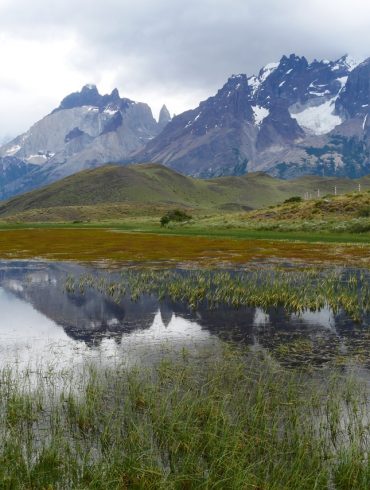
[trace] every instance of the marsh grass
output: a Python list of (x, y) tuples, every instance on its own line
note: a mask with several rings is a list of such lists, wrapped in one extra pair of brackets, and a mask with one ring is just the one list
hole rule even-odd
[(282, 369), (261, 354), (247, 352), (225, 345), (221, 351), (200, 351), (195, 355), (185, 351), (167, 356), (150, 367), (124, 368), (86, 367), (80, 372), (40, 372), (21, 375), (10, 370), (2, 370), (0, 389), (0, 488), (15, 489), (87, 489), (210, 489), (368, 489), (370, 481), (370, 470), (368, 457), (369, 427), (366, 413), (367, 393), (358, 383), (335, 376), (328, 381), (310, 379), (299, 373)]
[(179, 227), (147, 228), (126, 225), (101, 227), (91, 224), (84, 226), (77, 224), (66, 227), (62, 225), (45, 227), (39, 224), (30, 224), (28, 229), (8, 226), (4, 229), (0, 226), (0, 257), (4, 259), (13, 259), (75, 260), (80, 262), (117, 266), (136, 264), (159, 265), (173, 267), (181, 263), (196, 265), (203, 267), (215, 267), (219, 268), (258, 262), (273, 263), (287, 261), (291, 263), (325, 265), (350, 265), (368, 267), (370, 262), (369, 248), (367, 244), (370, 239), (368, 234), (355, 234), (295, 233), (270, 232), (223, 228), (188, 227), (183, 224)]
[(98, 277), (88, 274), (77, 277), (68, 276), (65, 285), (66, 291), (72, 293), (76, 291), (83, 293), (90, 287), (114, 298), (118, 303), (125, 294), (129, 294), (132, 300), (136, 300), (143, 294), (155, 294), (161, 299), (168, 297), (173, 300), (183, 302), (195, 309), (200, 302), (206, 302), (209, 308), (225, 304), (236, 308), (246, 306), (260, 307), (266, 309), (270, 307), (282, 307), (289, 313), (301, 313), (306, 310), (317, 311), (329, 306), (335, 313), (343, 309), (354, 321), (361, 321), (370, 311), (370, 290), (368, 273), (364, 271), (343, 272), (322, 270), (313, 268), (298, 270), (274, 269), (266, 270), (233, 272), (223, 271), (207, 271), (139, 270), (122, 272), (120, 280), (110, 278), (109, 274)]

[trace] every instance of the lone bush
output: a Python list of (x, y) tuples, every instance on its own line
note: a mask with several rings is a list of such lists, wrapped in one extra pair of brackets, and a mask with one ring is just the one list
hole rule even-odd
[(169, 224), (171, 221), (178, 222), (182, 222), (187, 221), (192, 219), (192, 216), (181, 210), (177, 209), (169, 211), (164, 215), (162, 216), (160, 220), (161, 226), (165, 226)]
[(289, 198), (284, 201), (284, 203), (296, 203), (301, 202), (304, 200), (299, 196), (293, 196)]

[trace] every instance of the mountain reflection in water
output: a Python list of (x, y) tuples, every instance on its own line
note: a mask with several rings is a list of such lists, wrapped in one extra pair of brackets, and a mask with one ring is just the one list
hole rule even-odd
[[(153, 351), (166, 345), (171, 348), (193, 348), (197, 345), (214, 345), (222, 338), (262, 347), (275, 352), (283, 362), (289, 353), (282, 350), (281, 345), (293, 345), (294, 364), (304, 361), (307, 356), (302, 348), (297, 356), (297, 346), (306, 345), (315, 364), (325, 363), (330, 356), (339, 355), (366, 344), (369, 340), (367, 329), (359, 328), (342, 312), (335, 314), (327, 307), (317, 312), (306, 311), (299, 315), (286, 313), (283, 308), (270, 308), (265, 311), (255, 307), (234, 309), (228, 305), (211, 309), (203, 302), (194, 311), (185, 304), (166, 299), (160, 301), (153, 295), (143, 295), (135, 302), (127, 294), (118, 302), (94, 289), (88, 289), (83, 293), (79, 291), (67, 292), (65, 286), (68, 275), (78, 277), (85, 273), (107, 275), (106, 271), (93, 270), (76, 264), (9, 261), (2, 261), (0, 267), (0, 367), (16, 361), (22, 367), (37, 362), (51, 363), (57, 366), (66, 366), (87, 359), (109, 359), (134, 361), (147, 355), (152, 355)], [(119, 273), (111, 272), (112, 277), (120, 278)]]

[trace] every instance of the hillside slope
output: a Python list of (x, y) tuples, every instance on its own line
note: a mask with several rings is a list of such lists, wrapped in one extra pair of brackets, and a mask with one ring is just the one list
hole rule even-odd
[[(347, 179), (326, 178), (311, 176), (289, 181), (280, 180), (263, 173), (253, 173), (238, 177), (226, 177), (204, 180), (184, 176), (166, 167), (155, 164), (140, 164), (142, 165), (122, 166), (111, 165), (81, 172), (38, 190), (18, 196), (0, 205), (0, 219), (35, 210), (58, 209), (62, 220), (69, 216), (65, 209), (79, 208), (85, 218), (88, 210), (99, 209), (99, 219), (106, 217), (111, 217), (112, 205), (126, 206), (126, 210), (131, 208), (136, 214), (147, 213), (151, 205), (158, 207), (182, 207), (219, 212), (247, 210), (259, 208), (281, 202), (293, 195), (302, 195), (307, 192), (314, 194), (319, 189), (322, 194), (333, 192), (335, 185), (339, 193), (356, 190), (359, 181)], [(370, 178), (361, 179), (363, 189), (370, 188)]]

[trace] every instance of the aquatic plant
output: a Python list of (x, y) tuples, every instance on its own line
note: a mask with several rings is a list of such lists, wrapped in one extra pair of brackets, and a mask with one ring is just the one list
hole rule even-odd
[(206, 302), (209, 309), (221, 304), (235, 307), (250, 306), (266, 309), (272, 307), (282, 307), (289, 313), (301, 313), (307, 310), (318, 311), (328, 306), (335, 312), (344, 311), (355, 321), (360, 322), (370, 311), (370, 288), (369, 275), (363, 271), (352, 271), (317, 269), (310, 268), (297, 270), (271, 268), (247, 271), (212, 271), (134, 270), (127, 269), (122, 271), (120, 280), (114, 279), (107, 273), (98, 277), (87, 274), (77, 278), (68, 277), (66, 281), (66, 290), (71, 292), (77, 289), (82, 292), (87, 288), (93, 288), (112, 297), (117, 301), (125, 294), (129, 294), (132, 300), (136, 300), (143, 294), (156, 294), (160, 299), (167, 297), (175, 301), (182, 301), (194, 309), (200, 302)]
[(241, 488), (298, 489), (368, 489), (370, 484), (368, 394), (363, 386), (336, 374), (328, 380), (310, 379), (299, 373), (282, 369), (267, 358), (225, 345), (220, 350), (201, 350), (194, 354), (186, 351), (172, 352), (150, 367), (126, 368), (123, 364), (112, 368), (85, 366), (81, 370), (18, 372), (13, 368), (0, 371), (0, 479), (2, 488), (17, 489), (35, 488), (158, 489)]

